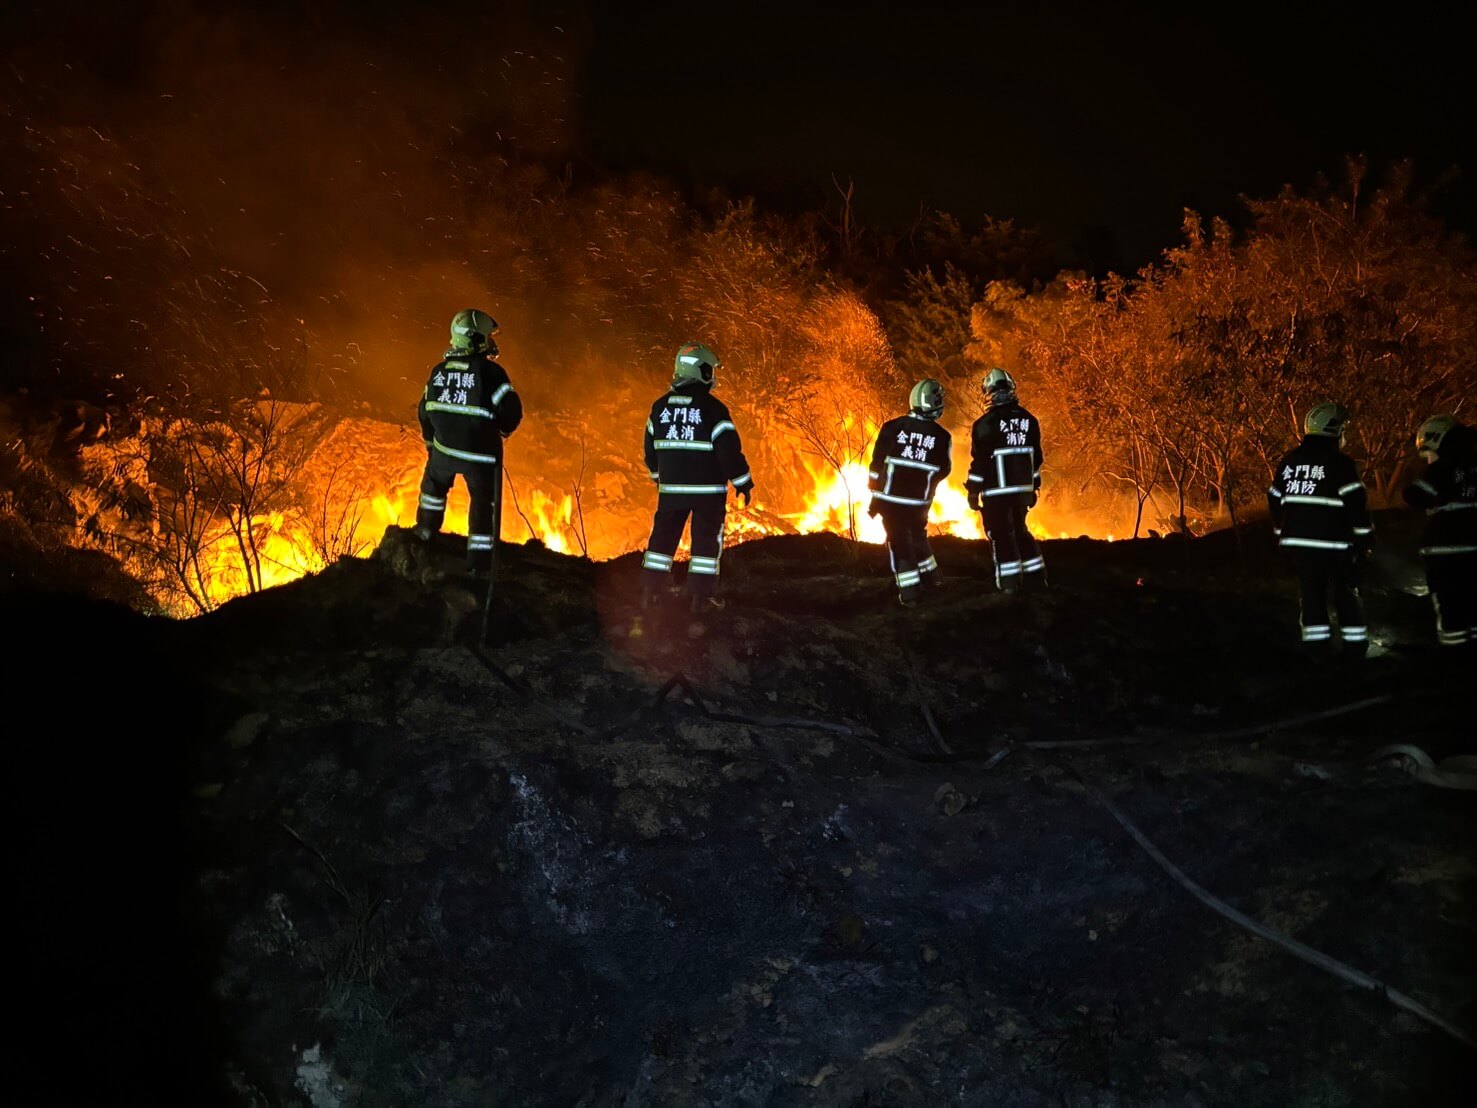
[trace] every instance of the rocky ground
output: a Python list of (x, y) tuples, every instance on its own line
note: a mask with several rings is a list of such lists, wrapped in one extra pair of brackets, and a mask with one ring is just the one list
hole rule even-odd
[[(351, 1106), (1432, 1105), (1466, 1103), (1477, 1052), (1456, 1037), (1477, 1033), (1474, 793), (1431, 785), (1369, 756), (1385, 743), (1415, 743), (1437, 758), (1473, 752), (1471, 662), (1436, 658), (1428, 602), (1412, 594), (1409, 523), (1393, 516), (1367, 593), (1378, 645), (1360, 673), (1311, 666), (1300, 656), (1291, 579), (1252, 530), (1242, 570), (1232, 538), (1047, 544), (1052, 589), (1026, 598), (994, 593), (984, 544), (940, 542), (947, 583), (912, 613), (895, 605), (882, 551), (824, 535), (751, 541), (724, 554), (726, 612), (698, 626), (674, 603), (632, 636), (635, 558), (596, 565), (531, 546), (504, 549), (483, 645), (482, 594), (457, 574), (454, 539), (427, 550), (392, 528), (375, 554), (183, 623), (146, 618), (66, 592), (13, 587), (0, 596), (16, 657), (9, 822), (21, 1067), (48, 1096), (39, 1102)], [(1194, 881), (1239, 910), (1427, 1005), (1453, 1024), (1454, 1035), (1243, 930), (1194, 899), (1136, 844), (1101, 795)]]

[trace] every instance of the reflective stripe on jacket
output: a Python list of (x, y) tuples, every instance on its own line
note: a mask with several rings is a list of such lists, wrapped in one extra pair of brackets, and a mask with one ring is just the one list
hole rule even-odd
[(1309, 435), (1279, 462), (1267, 494), (1269, 514), (1281, 547), (1348, 552), (1357, 541), (1372, 535), (1366, 491), (1354, 461), (1340, 450), (1336, 440), (1326, 436)]
[(418, 405), (417, 413), (423, 437), (428, 447), (464, 464), (495, 464), (501, 459), (503, 438), (515, 431), (522, 418), (522, 404), (503, 367), (483, 354), (448, 353), (444, 360), (432, 368)]
[(952, 471), (952, 439), (950, 433), (935, 421), (912, 413), (886, 422), (879, 430), (871, 458), (868, 486), (875, 500), (883, 504), (927, 509), (931, 504), (937, 489)]
[(1477, 553), (1477, 434), (1467, 427), (1457, 427), (1444, 438), (1436, 461), (1428, 466), (1424, 474), (1404, 488), (1403, 496), (1407, 503), (1426, 509), (1429, 519), (1422, 537), (1421, 554), (1427, 557)]
[(654, 402), (645, 426), (643, 452), (650, 476), (656, 482), (661, 497), (725, 496), (730, 482), (736, 490), (753, 484), (737, 428), (725, 404), (711, 393), (710, 386), (684, 382)]
[(971, 463), (966, 485), (986, 497), (1030, 494), (1040, 488), (1040, 474), (1043, 462), (1039, 421), (1016, 401), (992, 407), (973, 424), (971, 436)]

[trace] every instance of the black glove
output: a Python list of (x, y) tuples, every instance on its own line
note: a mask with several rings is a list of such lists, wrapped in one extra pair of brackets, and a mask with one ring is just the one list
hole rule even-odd
[(1375, 538), (1372, 532), (1368, 534), (1355, 535), (1354, 543), (1354, 547), (1357, 553), (1362, 557), (1369, 557), (1372, 553), (1375, 546)]
[(969, 509), (977, 511), (981, 509), (981, 495), (980, 490), (972, 488), (968, 490), (967, 498)]
[(875, 497), (870, 497), (868, 504), (867, 515), (871, 517), (877, 516), (880, 510)]
[(736, 490), (737, 495), (742, 498), (744, 508), (749, 508), (751, 500), (754, 486), (750, 484)]
[(1038, 501), (1038, 490), (1033, 490), (1030, 494), (1027, 503), (1027, 508), (1030, 509), (1035, 507)]

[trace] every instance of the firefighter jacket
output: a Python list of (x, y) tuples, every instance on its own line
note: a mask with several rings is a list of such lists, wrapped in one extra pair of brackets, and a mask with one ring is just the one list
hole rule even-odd
[(654, 402), (644, 430), (644, 454), (647, 467), (663, 501), (673, 497), (725, 497), (729, 481), (737, 491), (752, 487), (753, 481), (737, 430), (725, 404), (711, 393), (711, 385), (685, 381)]
[(1340, 450), (1336, 439), (1326, 436), (1309, 435), (1279, 462), (1266, 495), (1271, 519), (1281, 547), (1336, 551), (1346, 551), (1372, 543), (1372, 528), (1365, 489), (1354, 461)]
[(502, 440), (516, 429), (522, 418), (522, 404), (502, 366), (482, 353), (472, 354), (449, 350), (443, 361), (433, 367), (418, 406), (418, 417), (427, 447), (461, 463), (499, 463), (502, 451)]
[(970, 491), (978, 491), (985, 497), (1032, 494), (1040, 488), (1040, 472), (1044, 458), (1040, 443), (1040, 425), (1032, 414), (1017, 403), (1013, 401), (993, 406), (972, 425), (971, 464), (966, 484)]
[(1403, 495), (1407, 503), (1427, 509), (1429, 519), (1422, 539), (1421, 554), (1427, 556), (1477, 553), (1477, 434), (1467, 427), (1448, 432), (1436, 459), (1421, 477), (1404, 488)]
[(910, 413), (884, 423), (880, 429), (874, 446), (869, 473), (869, 487), (876, 505), (926, 509), (931, 505), (935, 492), (951, 471), (952, 438), (949, 432), (932, 419)]

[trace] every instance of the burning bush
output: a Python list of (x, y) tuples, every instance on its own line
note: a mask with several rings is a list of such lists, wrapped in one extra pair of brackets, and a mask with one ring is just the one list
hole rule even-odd
[(992, 285), (973, 310), (974, 356), (1008, 365), (1051, 397), (1042, 407), (1050, 457), (1072, 460), (1079, 484), (1132, 491), (1137, 532), (1146, 503), (1161, 501), (1158, 516), (1182, 527), (1195, 512), (1234, 523), (1238, 506), (1258, 503), (1277, 456), (1302, 433), (1302, 414), (1317, 401), (1334, 397), (1351, 409), (1350, 446), (1363, 463), (1376, 502), (1388, 502), (1412, 458), (1413, 431), (1431, 412), (1458, 410), (1477, 387), (1469, 352), (1477, 338), (1477, 262), (1467, 244), (1429, 217), (1412, 191), (1408, 166), (1367, 196), (1362, 164), (1353, 163), (1342, 186), (1249, 203), (1254, 226), (1240, 237), (1219, 219), (1207, 227), (1187, 212), (1184, 243), (1132, 280), (1065, 275), (1036, 295), (1007, 283)]

